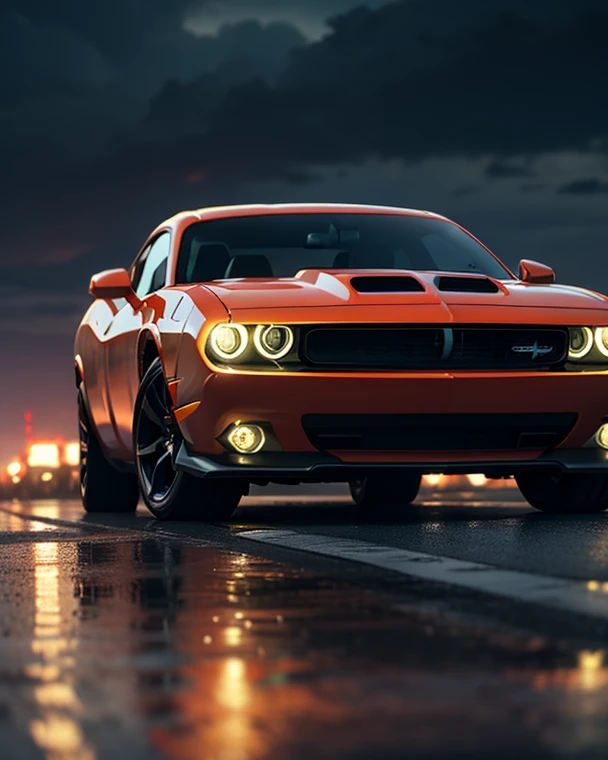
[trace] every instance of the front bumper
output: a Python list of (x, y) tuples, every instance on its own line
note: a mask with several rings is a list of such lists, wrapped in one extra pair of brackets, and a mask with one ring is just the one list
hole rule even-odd
[(365, 474), (407, 470), (427, 474), (432, 473), (453, 474), (482, 473), (492, 477), (508, 476), (520, 471), (558, 469), (566, 472), (581, 473), (608, 473), (608, 451), (592, 446), (576, 449), (559, 449), (545, 453), (532, 460), (490, 460), (481, 458), (464, 462), (444, 461), (387, 462), (381, 461), (344, 462), (335, 455), (321, 452), (270, 452), (246, 456), (234, 454), (205, 456), (189, 454), (183, 442), (174, 460), (175, 467), (197, 477), (210, 478), (236, 477), (251, 480), (289, 480), (305, 482), (343, 482), (360, 477)]
[(201, 379), (187, 373), (179, 384), (178, 406), (198, 404), (195, 411), (179, 424), (190, 455), (199, 455), (209, 462), (219, 461), (231, 466), (252, 466), (230, 459), (218, 439), (227, 428), (238, 420), (271, 424), (282, 454), (307, 455), (313, 463), (304, 465), (304, 471), (317, 465), (347, 463), (358, 466), (388, 464), (420, 467), (428, 465), (435, 472), (441, 471), (440, 465), (475, 467), (479, 473), (479, 464), (486, 461), (494, 466), (504, 461), (537, 461), (543, 450), (529, 451), (494, 451), (487, 447), (482, 451), (411, 452), (343, 451), (321, 447), (331, 453), (325, 455), (312, 443), (303, 426), (304, 415), (428, 415), (440, 420), (443, 415), (467, 415), (574, 414), (577, 422), (555, 452), (582, 449), (608, 415), (608, 373), (494, 373), (486, 372), (440, 373), (436, 372), (398, 373), (345, 373), (341, 374), (213, 372)]

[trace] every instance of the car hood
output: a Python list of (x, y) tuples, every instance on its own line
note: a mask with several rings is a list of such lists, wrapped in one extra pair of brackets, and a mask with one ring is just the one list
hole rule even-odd
[[(275, 309), (291, 310), (299, 308), (351, 307), (361, 314), (383, 307), (412, 306), (408, 311), (408, 321), (439, 321), (469, 320), (466, 314), (475, 315), (482, 308), (485, 322), (497, 309), (503, 315), (497, 319), (518, 319), (510, 310), (515, 307), (552, 312), (556, 310), (580, 310), (584, 312), (608, 312), (608, 299), (601, 295), (581, 288), (552, 284), (533, 285), (514, 280), (500, 281), (483, 276), (444, 272), (417, 272), (401, 270), (384, 270), (332, 271), (306, 270), (291, 278), (249, 278), (219, 281), (204, 286), (214, 292), (230, 312), (253, 311)], [(562, 322), (577, 324), (573, 317)], [(543, 319), (537, 310), (537, 319)], [(509, 316), (504, 313), (509, 308)]]

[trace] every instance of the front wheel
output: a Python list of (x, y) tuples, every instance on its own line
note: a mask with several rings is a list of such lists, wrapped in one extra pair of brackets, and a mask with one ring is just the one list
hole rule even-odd
[(608, 476), (601, 474), (583, 474), (556, 472), (523, 472), (515, 476), (517, 484), (522, 494), (531, 506), (546, 513), (557, 514), (568, 514), (595, 513), (603, 511), (608, 507)]
[(161, 362), (158, 358), (153, 362), (142, 380), (135, 403), (133, 433), (137, 477), (144, 502), (155, 517), (165, 520), (224, 520), (229, 518), (236, 508), (243, 493), (243, 488), (239, 481), (204, 480), (175, 469), (173, 465), (173, 453), (181, 443), (178, 428), (171, 410), (171, 401)]
[(418, 494), (421, 482), (421, 474), (405, 473), (397, 475), (372, 475), (348, 482), (351, 494), (357, 506), (363, 513), (368, 514), (392, 515), (397, 516), (403, 513), (403, 508), (411, 504)]

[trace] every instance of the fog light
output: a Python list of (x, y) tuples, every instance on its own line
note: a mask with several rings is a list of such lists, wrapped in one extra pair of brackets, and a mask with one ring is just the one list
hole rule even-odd
[(259, 452), (264, 445), (266, 438), (263, 429), (257, 425), (253, 425), (237, 424), (230, 432), (227, 437), (228, 442), (238, 453), (245, 454), (253, 454)]
[(597, 444), (604, 449), (608, 449), (608, 424), (604, 424), (597, 430), (595, 438)]

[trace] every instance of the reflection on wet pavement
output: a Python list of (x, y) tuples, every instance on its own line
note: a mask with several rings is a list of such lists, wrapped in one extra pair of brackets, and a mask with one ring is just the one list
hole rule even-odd
[[(3, 582), (0, 600), (0, 720), (11, 738), (1, 758), (47, 757), (53, 760), (92, 760), (96, 758), (158, 758), (228, 760), (336, 758), (350, 760), (407, 758), (606, 757), (608, 730), (605, 719), (608, 696), (608, 667), (603, 650), (560, 650), (546, 640), (478, 629), (466, 622), (449, 622), (415, 611), (398, 613), (387, 596), (310, 571), (246, 554), (76, 525), (70, 531), (60, 526), (60, 538), (45, 524), (3, 516), (1, 530), (14, 532), (16, 542), (0, 544), (0, 570)], [(32, 542), (24, 544), (21, 536), (29, 530)]]

